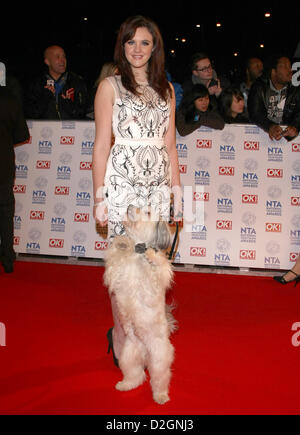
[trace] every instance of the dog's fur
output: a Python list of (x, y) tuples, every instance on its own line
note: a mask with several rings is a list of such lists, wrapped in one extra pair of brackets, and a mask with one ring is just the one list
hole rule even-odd
[[(171, 265), (162, 249), (167, 249), (170, 243), (170, 236), (168, 225), (162, 221), (151, 221), (144, 211), (130, 206), (127, 213), (127, 219), (124, 223), (126, 231), (126, 236), (116, 236), (107, 252), (104, 281), (109, 290), (110, 295), (114, 294), (117, 302), (119, 318), (126, 335), (125, 343), (119, 356), (119, 365), (124, 376), (122, 381), (116, 384), (116, 389), (123, 391), (131, 390), (143, 383), (146, 377), (144, 369), (148, 368), (154, 400), (161, 405), (169, 400), (168, 389), (171, 376), (171, 366), (174, 355), (174, 349), (169, 339), (169, 335), (176, 327), (176, 322), (171, 313), (172, 309), (165, 303), (165, 295), (167, 288), (171, 286), (173, 274)], [(147, 248), (144, 254), (135, 252), (135, 245), (139, 243), (145, 243)]]

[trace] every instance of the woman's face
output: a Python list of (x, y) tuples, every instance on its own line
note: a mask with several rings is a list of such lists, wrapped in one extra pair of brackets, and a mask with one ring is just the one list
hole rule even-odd
[(153, 38), (151, 34), (146, 27), (137, 28), (135, 34), (132, 39), (128, 40), (124, 45), (126, 59), (133, 68), (146, 68), (149, 60), (151, 56), (153, 48)]
[(244, 99), (239, 99), (234, 96), (233, 97), (231, 107), (231, 111), (233, 115), (235, 115), (243, 113), (245, 105)]
[(195, 107), (198, 111), (205, 112), (208, 110), (210, 100), (208, 95), (204, 97), (200, 97), (194, 100)]

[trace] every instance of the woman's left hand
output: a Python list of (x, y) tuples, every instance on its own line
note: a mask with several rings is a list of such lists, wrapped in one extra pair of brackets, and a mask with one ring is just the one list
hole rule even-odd
[(175, 222), (179, 222), (183, 220), (183, 203), (182, 198), (183, 198), (181, 186), (173, 186), (172, 190), (174, 198), (174, 216), (173, 218)]

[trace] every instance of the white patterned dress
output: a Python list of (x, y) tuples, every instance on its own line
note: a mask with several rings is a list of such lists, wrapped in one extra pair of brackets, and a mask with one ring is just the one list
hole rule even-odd
[(140, 95), (136, 96), (123, 87), (120, 75), (107, 78), (113, 87), (115, 94), (115, 100), (113, 108), (113, 133), (115, 137), (115, 143), (112, 148), (108, 159), (105, 177), (105, 198), (108, 209), (108, 233), (110, 237), (124, 233), (122, 221), (129, 205), (139, 207), (149, 206), (164, 219), (169, 219), (171, 173), (169, 158), (164, 141), (164, 138), (168, 128), (170, 115), (170, 101), (166, 102), (148, 85), (139, 85), (138, 91)]

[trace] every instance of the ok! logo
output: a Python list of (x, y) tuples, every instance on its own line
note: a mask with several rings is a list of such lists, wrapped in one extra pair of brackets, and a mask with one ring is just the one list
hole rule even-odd
[(235, 167), (226, 167), (220, 166), (219, 169), (219, 175), (224, 176), (234, 176), (235, 174)]
[(282, 224), (280, 223), (266, 223), (265, 230), (266, 232), (281, 233), (282, 231)]

